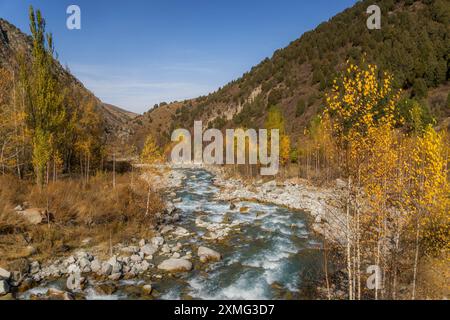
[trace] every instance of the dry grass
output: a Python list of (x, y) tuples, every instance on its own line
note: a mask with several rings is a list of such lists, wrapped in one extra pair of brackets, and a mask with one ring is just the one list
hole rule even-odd
[[(79, 247), (82, 239), (91, 238), (91, 246), (103, 246), (108, 247), (110, 243), (127, 242), (133, 238), (150, 236), (155, 222), (155, 213), (162, 211), (164, 207), (163, 202), (157, 193), (151, 194), (151, 202), (150, 214), (146, 216), (147, 184), (137, 181), (132, 182), (129, 175), (117, 176), (116, 188), (112, 188), (112, 180), (110, 176), (104, 175), (95, 176), (86, 184), (79, 180), (63, 180), (52, 183), (47, 187), (41, 190), (30, 182), (21, 181), (13, 177), (0, 177), (0, 253), (0, 265), (5, 265), (17, 259), (28, 257), (31, 253), (27, 246), (33, 246), (36, 250), (35, 259), (42, 259), (63, 254)], [(47, 208), (51, 212), (52, 218), (49, 224), (34, 226), (28, 224), (12, 210), (16, 205), (26, 203), (28, 207)]]

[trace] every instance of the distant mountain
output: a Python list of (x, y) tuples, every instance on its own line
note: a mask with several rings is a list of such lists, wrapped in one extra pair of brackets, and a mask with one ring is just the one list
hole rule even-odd
[[(55, 60), (55, 66), (59, 81), (65, 83), (67, 88), (71, 88), (71, 93), (76, 92), (78, 98), (93, 98), (96, 102), (97, 106), (97, 110), (100, 114), (103, 120), (104, 130), (107, 135), (113, 135), (126, 123), (131, 120), (137, 115), (131, 112), (126, 111), (118, 107), (103, 103), (91, 92), (75, 77), (70, 72), (67, 68), (62, 67), (59, 62)], [(13, 25), (5, 20), (0, 18), (0, 66), (17, 71), (18, 65), (18, 57), (23, 54), (27, 60), (31, 60), (32, 48), (32, 41), (31, 37), (27, 35)]]
[(172, 130), (177, 127), (191, 128), (195, 120), (203, 120), (204, 124), (215, 128), (236, 127), (259, 127), (263, 126), (269, 105), (278, 105), (286, 118), (287, 131), (294, 136), (299, 135), (324, 105), (324, 94), (347, 60), (358, 63), (364, 58), (368, 62), (375, 63), (383, 70), (392, 72), (396, 78), (398, 86), (404, 89), (406, 95), (422, 101), (424, 105), (439, 122), (448, 122), (450, 111), (447, 98), (450, 90), (449, 80), (450, 48), (450, 2), (445, 0), (403, 0), (399, 1), (389, 0), (375, 1), (382, 10), (382, 30), (369, 30), (366, 26), (367, 15), (366, 10), (374, 1), (368, 0), (359, 2), (291, 43), (288, 47), (276, 51), (271, 59), (266, 59), (239, 79), (228, 84), (210, 95), (186, 101), (160, 105), (141, 116), (132, 120), (130, 126), (134, 134), (132, 142), (141, 145), (146, 134), (152, 133), (163, 143), (169, 141)]

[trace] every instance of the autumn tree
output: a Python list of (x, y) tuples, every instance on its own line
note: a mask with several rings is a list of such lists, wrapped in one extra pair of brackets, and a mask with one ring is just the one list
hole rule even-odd
[[(360, 299), (362, 292), (361, 266), (362, 256), (362, 232), (364, 219), (362, 209), (362, 191), (365, 184), (363, 179), (370, 176), (371, 165), (373, 158), (385, 150), (374, 150), (374, 143), (380, 130), (391, 132), (395, 125), (395, 107), (399, 94), (392, 89), (392, 76), (386, 73), (382, 77), (378, 77), (379, 71), (375, 65), (356, 66), (350, 63), (341, 78), (335, 80), (332, 89), (331, 94), (327, 96), (327, 107), (323, 118), (330, 122), (330, 127), (338, 149), (343, 152), (343, 163), (348, 182), (348, 190), (346, 202), (346, 226), (347, 242), (346, 247), (349, 294), (349, 299)], [(375, 179), (376, 187), (365, 189), (375, 193), (380, 189), (385, 191), (384, 180)], [(389, 171), (391, 167), (391, 159), (378, 159), (378, 161), (386, 160), (385, 164), (377, 162), (377, 169), (382, 167)], [(378, 232), (375, 241), (378, 250), (379, 244), (378, 240), (384, 235)], [(376, 212), (382, 216), (383, 222), (385, 218), (382, 213)], [(383, 203), (386, 198), (379, 198)], [(379, 146), (384, 147), (383, 142)]]
[(162, 154), (160, 149), (152, 135), (148, 135), (146, 139), (145, 143), (140, 156), (141, 163), (146, 165), (146, 170), (147, 170), (145, 179), (148, 185), (147, 200), (146, 211), (145, 215), (148, 215), (150, 206), (150, 197), (152, 190), (152, 185), (154, 182), (152, 178), (155, 176), (159, 176), (158, 171), (154, 169), (154, 165), (162, 161)]
[[(269, 109), (265, 124), (265, 127), (268, 131), (268, 136), (270, 141), (271, 130), (278, 130), (280, 138), (280, 163), (282, 166), (286, 166), (290, 160), (291, 148), (291, 141), (289, 136), (287, 135), (285, 125), (285, 119), (279, 107), (275, 106), (269, 107)], [(271, 145), (269, 141), (268, 146)]]
[(66, 112), (63, 104), (64, 96), (53, 70), (54, 66), (53, 56), (54, 54), (53, 39), (51, 34), (47, 34), (45, 30), (45, 21), (40, 11), (36, 11), (30, 6), (30, 28), (33, 42), (32, 59), (30, 72), (23, 66), (21, 76), (22, 84), (25, 89), (25, 101), (26, 123), (31, 135), (32, 145), (32, 161), (35, 172), (38, 185), (42, 186), (44, 183), (44, 177), (52, 156), (56, 153), (58, 135), (62, 131), (66, 118)]

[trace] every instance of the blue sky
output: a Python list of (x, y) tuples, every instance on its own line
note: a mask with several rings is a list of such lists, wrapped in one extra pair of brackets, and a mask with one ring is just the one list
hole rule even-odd
[[(131, 0), (125, 1), (89, 0), (0, 0), (0, 17), (4, 18), (28, 33), (28, 8), (30, 4), (42, 10), (47, 22), (47, 29), (54, 34), (57, 53), (62, 64), (68, 65), (73, 74), (102, 100), (139, 113), (146, 111), (157, 102), (182, 100), (209, 93), (238, 77), (265, 58), (271, 56), (276, 49), (284, 47), (307, 31), (354, 4), (357, 0), (278, 0)], [(82, 29), (69, 31), (66, 27), (66, 8), (72, 4), (80, 5), (81, 11)]]

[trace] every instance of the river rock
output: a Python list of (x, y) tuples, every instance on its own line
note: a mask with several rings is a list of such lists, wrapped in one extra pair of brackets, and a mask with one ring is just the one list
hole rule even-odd
[(131, 254), (129, 255), (133, 254), (138, 253), (140, 249), (138, 248), (140, 247), (134, 246), (129, 246), (127, 247), (121, 248), (120, 251), (121, 252), (125, 254)]
[(148, 244), (142, 247), (141, 247), (140, 251), (146, 256), (154, 255), (158, 250), (158, 246), (154, 246), (153, 244)]
[(91, 263), (87, 258), (84, 257), (82, 258), (78, 261), (78, 265), (80, 266), (81, 270), (86, 269), (84, 268), (89, 267), (90, 269)]
[(9, 293), (10, 287), (7, 281), (5, 280), (0, 280), (0, 296), (1, 296), (5, 295)]
[(192, 264), (190, 261), (183, 259), (168, 259), (163, 261), (159, 266), (158, 264), (158, 269), (163, 270), (169, 272), (183, 272), (190, 271), (192, 268)]
[[(151, 240), (151, 244), (156, 247), (158, 247), (163, 245), (165, 241), (163, 237), (162, 237), (156, 236), (158, 237), (153, 237)], [(173, 230), (173, 227), (172, 228)]]
[(111, 274), (113, 268), (112, 265), (107, 262), (103, 262), (102, 265), (100, 273), (103, 275), (108, 276)]
[(198, 248), (198, 252), (197, 253), (200, 258), (201, 263), (202, 262), (215, 261), (220, 261), (221, 259), (221, 254), (209, 248), (201, 246), (201, 247)]
[(7, 280), (9, 280), (11, 276), (11, 273), (8, 271), (0, 267), (0, 279)]
[(68, 290), (73, 291), (78, 291), (82, 290), (82, 285), (81, 287), (82, 281), (82, 279), (79, 273), (75, 274), (71, 274), (68, 278), (66, 282), (66, 286)]
[(175, 231), (174, 230), (173, 234), (179, 237), (185, 237), (189, 235), (189, 231), (186, 229), (182, 227), (177, 227)]
[(97, 273), (101, 270), (102, 266), (100, 261), (98, 259), (94, 259), (91, 264), (90, 266), (92, 271), (92, 272)]
[(142, 247), (146, 245), (146, 240), (145, 239), (141, 239), (139, 242), (139, 246)]
[(144, 294), (149, 295), (151, 295), (153, 289), (151, 285), (149, 284), (143, 286), (143, 290)]
[(9, 293), (7, 294), (6, 294), (2, 296), (0, 294), (0, 301), (11, 301), (15, 300), (14, 296), (10, 293)]
[(113, 264), (112, 267), (112, 271), (110, 271), (114, 274), (115, 273), (120, 273), (122, 269), (122, 265), (118, 262), (117, 262)]
[(164, 234), (168, 233), (174, 229), (175, 228), (171, 225), (166, 225), (164, 226), (163, 226), (160, 232), (164, 235)]

